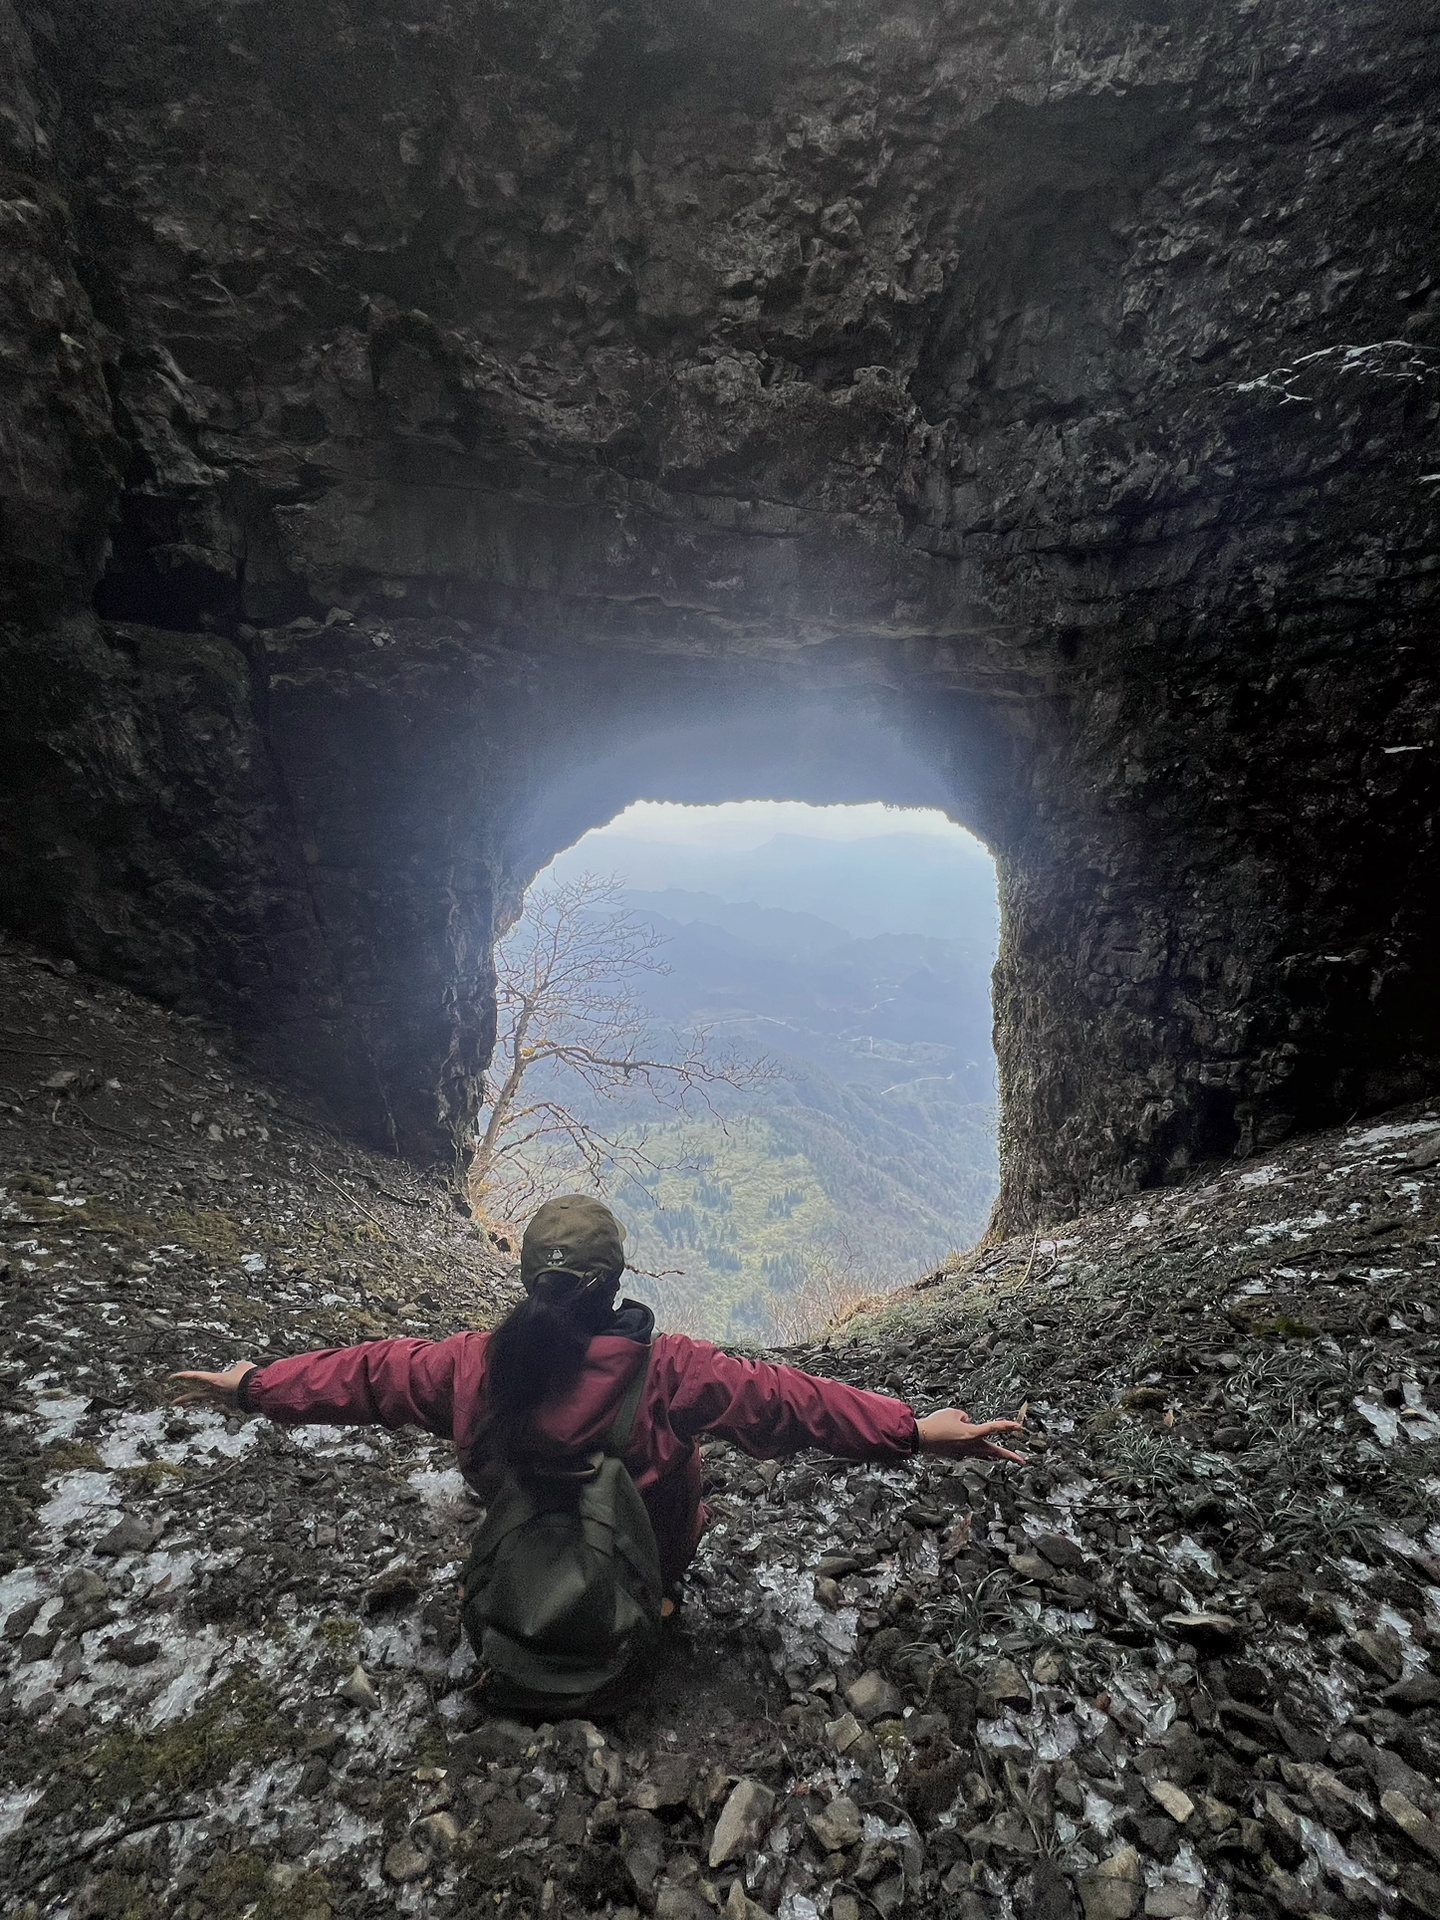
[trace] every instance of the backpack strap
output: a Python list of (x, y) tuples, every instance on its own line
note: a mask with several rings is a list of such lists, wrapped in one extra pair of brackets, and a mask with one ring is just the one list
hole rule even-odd
[(647, 1378), (651, 1351), (648, 1345), (642, 1351), (642, 1360), (619, 1408), (604, 1445), (605, 1454), (621, 1459), (629, 1446), (639, 1405)]

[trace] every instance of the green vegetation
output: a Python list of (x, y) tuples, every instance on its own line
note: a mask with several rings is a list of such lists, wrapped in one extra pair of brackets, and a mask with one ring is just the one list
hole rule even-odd
[(629, 1228), (627, 1247), (633, 1265), (658, 1277), (635, 1288), (656, 1303), (665, 1324), (725, 1340), (772, 1339), (785, 1309), (822, 1267), (840, 1292), (874, 1292), (915, 1276), (982, 1232), (994, 1195), (993, 1140), (984, 1108), (922, 1134), (895, 1124), (862, 1089), (817, 1086), (814, 1071), (806, 1075), (813, 1099), (829, 1094), (829, 1108), (801, 1102), (792, 1082), (789, 1101), (767, 1100), (758, 1113), (671, 1121), (647, 1128), (644, 1148), (658, 1166), (652, 1177), (627, 1179), (609, 1196)]
[(50, 1816), (81, 1803), (97, 1819), (154, 1791), (169, 1801), (219, 1785), (238, 1763), (266, 1760), (289, 1744), (286, 1728), (277, 1714), (272, 1689), (252, 1677), (237, 1674), (205, 1696), (194, 1713), (147, 1731), (119, 1721), (86, 1751), (79, 1765), (56, 1773), (46, 1792), (45, 1809)]

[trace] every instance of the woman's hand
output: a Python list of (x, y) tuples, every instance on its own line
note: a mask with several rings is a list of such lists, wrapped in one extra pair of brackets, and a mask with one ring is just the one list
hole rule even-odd
[(1026, 1457), (995, 1442), (994, 1435), (1021, 1431), (1023, 1423), (1013, 1420), (997, 1420), (973, 1425), (964, 1409), (948, 1408), (916, 1420), (920, 1451), (953, 1458), (969, 1456), (1024, 1464)]
[(199, 1406), (216, 1406), (228, 1412), (238, 1410), (238, 1389), (245, 1376), (256, 1369), (256, 1363), (243, 1360), (224, 1372), (189, 1371), (173, 1373), (170, 1377), (175, 1382), (191, 1383), (175, 1396), (174, 1404), (184, 1407)]

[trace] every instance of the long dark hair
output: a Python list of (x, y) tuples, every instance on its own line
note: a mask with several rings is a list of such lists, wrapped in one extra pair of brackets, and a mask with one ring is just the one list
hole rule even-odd
[(579, 1379), (591, 1339), (610, 1320), (619, 1277), (584, 1280), (570, 1273), (542, 1274), (532, 1290), (493, 1331), (488, 1349), (485, 1388), (489, 1414), (484, 1436), (486, 1450), (506, 1459), (521, 1451), (530, 1416), (544, 1401), (562, 1398)]

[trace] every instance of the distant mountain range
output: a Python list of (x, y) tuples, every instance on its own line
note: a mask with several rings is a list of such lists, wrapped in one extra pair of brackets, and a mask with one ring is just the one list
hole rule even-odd
[(999, 929), (994, 866), (979, 845), (967, 837), (898, 833), (843, 842), (785, 833), (749, 850), (732, 851), (605, 835), (589, 836), (557, 858), (551, 870), (565, 878), (582, 871), (616, 873), (632, 890), (692, 890), (735, 904), (748, 903), (829, 921), (855, 938), (908, 933), (952, 940), (981, 939), (993, 950)]
[(996, 939), (995, 879), (987, 860), (935, 837), (900, 834), (846, 843), (783, 835), (748, 853), (603, 839), (573, 850), (556, 863), (560, 873), (613, 872), (631, 882), (623, 904), (662, 934), (667, 972), (634, 982), (658, 1030), (708, 1027), (718, 1042), (749, 1058), (764, 1054), (781, 1070), (775, 1082), (677, 1117), (637, 1094), (603, 1112), (603, 1124), (643, 1131), (656, 1174), (618, 1184), (610, 1199), (627, 1223), (632, 1263), (668, 1275), (651, 1293), (666, 1320), (717, 1337), (765, 1336), (772, 1299), (796, 1288), (817, 1258), (893, 1284), (974, 1240), (984, 1229), (997, 1184), (990, 986)]

